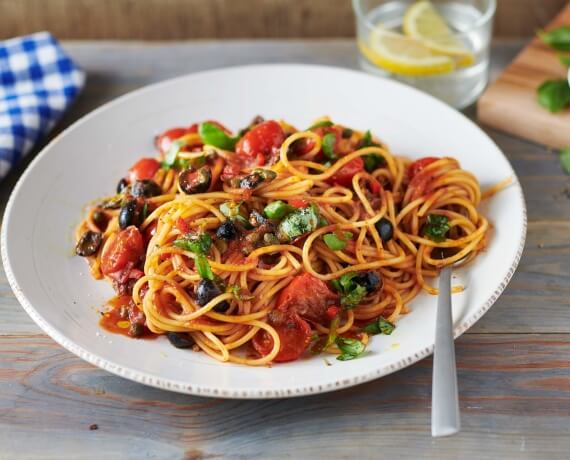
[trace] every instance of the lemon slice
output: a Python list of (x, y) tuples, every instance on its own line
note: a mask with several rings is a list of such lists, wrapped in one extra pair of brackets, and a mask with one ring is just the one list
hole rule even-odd
[(455, 60), (449, 57), (435, 53), (418, 40), (390, 31), (378, 26), (370, 35), (368, 43), (360, 41), (359, 46), (361, 51), (372, 63), (393, 73), (412, 76), (426, 76), (447, 73), (453, 71), (455, 67)]
[(403, 27), (404, 33), (408, 36), (419, 40), (427, 47), (434, 52), (455, 57), (459, 66), (468, 66), (473, 64), (475, 60), (473, 54), (461, 41), (456, 38), (444, 19), (438, 12), (429, 0), (420, 0), (409, 7), (404, 16), (403, 23)]

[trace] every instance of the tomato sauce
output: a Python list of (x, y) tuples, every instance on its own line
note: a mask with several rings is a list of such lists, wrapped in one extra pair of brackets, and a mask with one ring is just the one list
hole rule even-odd
[(153, 334), (145, 325), (141, 336), (135, 337), (129, 333), (131, 324), (128, 317), (124, 312), (131, 301), (131, 296), (115, 296), (107, 304), (109, 308), (100, 318), (99, 325), (108, 332), (126, 336), (130, 338), (149, 339), (154, 339), (158, 337), (158, 334)]

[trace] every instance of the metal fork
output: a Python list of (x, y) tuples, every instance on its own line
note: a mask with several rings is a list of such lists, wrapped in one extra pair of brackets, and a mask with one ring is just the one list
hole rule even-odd
[(445, 267), (440, 274), (438, 302), (436, 324), (434, 357), (433, 362), (431, 430), (433, 438), (452, 435), (460, 431), (460, 418), (457, 381), (457, 376), (453, 335), (452, 307), (451, 296), (451, 277), (452, 271), (451, 267)]

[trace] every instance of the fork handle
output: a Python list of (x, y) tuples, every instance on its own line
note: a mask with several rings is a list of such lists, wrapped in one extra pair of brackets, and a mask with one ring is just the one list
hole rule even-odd
[(432, 397), (432, 414), (431, 425), (433, 437), (448, 436), (457, 433), (460, 429), (460, 420), (455, 353), (454, 349), (451, 298), (451, 267), (445, 267), (440, 274), (438, 304), (437, 311), (435, 344), (433, 366)]

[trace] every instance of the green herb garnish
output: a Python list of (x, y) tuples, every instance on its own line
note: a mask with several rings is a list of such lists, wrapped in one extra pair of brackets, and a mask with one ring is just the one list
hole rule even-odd
[(331, 250), (336, 251), (343, 250), (346, 246), (347, 243), (346, 240), (352, 238), (352, 233), (348, 232), (344, 232), (343, 236), (344, 238), (339, 237), (339, 235), (335, 233), (330, 233), (323, 235), (323, 239), (325, 243)]
[(568, 68), (569, 66), (570, 68), (570, 55), (559, 55), (559, 59), (562, 65)]
[(365, 345), (358, 340), (349, 338), (340, 337), (336, 337), (335, 342), (341, 353), (337, 358), (337, 360), (344, 361), (351, 360), (357, 358), (363, 354), (365, 350)]
[(560, 150), (560, 156), (559, 158), (561, 166), (564, 171), (567, 175), (570, 175), (570, 147), (565, 147)]
[(430, 214), (427, 218), (426, 224), (424, 226), (422, 232), (424, 236), (426, 236), (436, 242), (441, 242), (445, 240), (447, 233), (450, 229), (449, 220), (446, 216), (434, 214)]
[(323, 136), (322, 141), (322, 149), (324, 154), (328, 159), (332, 160), (336, 160), (337, 156), (334, 151), (334, 147), (336, 143), (336, 136), (332, 133), (328, 133)]
[(160, 165), (167, 169), (174, 166), (177, 159), (177, 156), (183, 147), (187, 145), (187, 141), (180, 139), (173, 141), (166, 155), (164, 161)]
[(355, 281), (354, 278), (358, 276), (358, 272), (353, 272), (343, 275), (337, 279), (330, 281), (335, 290), (340, 293), (341, 297), (340, 302), (342, 307), (346, 309), (352, 309), (359, 305), (362, 300), (367, 294), (367, 289)]
[(538, 100), (539, 104), (551, 112), (554, 113), (558, 112), (570, 105), (570, 86), (568, 80), (564, 79), (552, 80), (546, 81), (537, 89)]
[[(370, 173), (377, 169), (379, 166), (383, 166), (385, 164), (385, 160), (383, 156), (378, 154), (368, 154), (363, 157), (365, 170)], [(380, 145), (374, 142), (370, 130), (367, 130), (363, 136), (360, 142), (359, 148), (363, 148), (375, 146), (376, 147), (380, 147)]]
[(380, 316), (377, 320), (373, 322), (368, 324), (361, 329), (369, 335), (373, 335), (382, 334), (389, 335), (395, 330), (395, 325), (387, 320)]
[(280, 200), (273, 202), (269, 204), (264, 208), (264, 212), (265, 216), (271, 219), (276, 219), (280, 220), (281, 219), (291, 212), (293, 212), (296, 208)]
[(195, 259), (195, 263), (196, 269), (201, 278), (206, 279), (212, 281), (214, 280), (214, 275), (210, 266), (208, 260), (205, 255), (201, 254), (197, 254)]
[(553, 48), (560, 51), (570, 51), (570, 25), (566, 25), (552, 30), (548, 32), (539, 32), (538, 35), (541, 40), (548, 45)]
[(236, 144), (239, 139), (239, 136), (232, 137), (227, 134), (219, 127), (211, 123), (206, 122), (199, 125), (198, 132), (204, 143), (225, 150), (234, 150)]
[(306, 208), (296, 209), (287, 215), (280, 223), (278, 229), (278, 237), (280, 241), (288, 242), (313, 231), (317, 228), (319, 220), (319, 211), (317, 205), (312, 204)]
[(324, 121), (320, 121), (312, 125), (308, 128), (308, 130), (312, 130), (318, 128), (325, 127), (329, 127), (334, 125), (334, 123), (332, 121), (328, 120), (322, 120)]
[(212, 244), (212, 240), (211, 236), (207, 233), (196, 233), (192, 234), (187, 234), (184, 238), (175, 240), (173, 244), (177, 247), (192, 252), (196, 254), (205, 254), (209, 251)]

